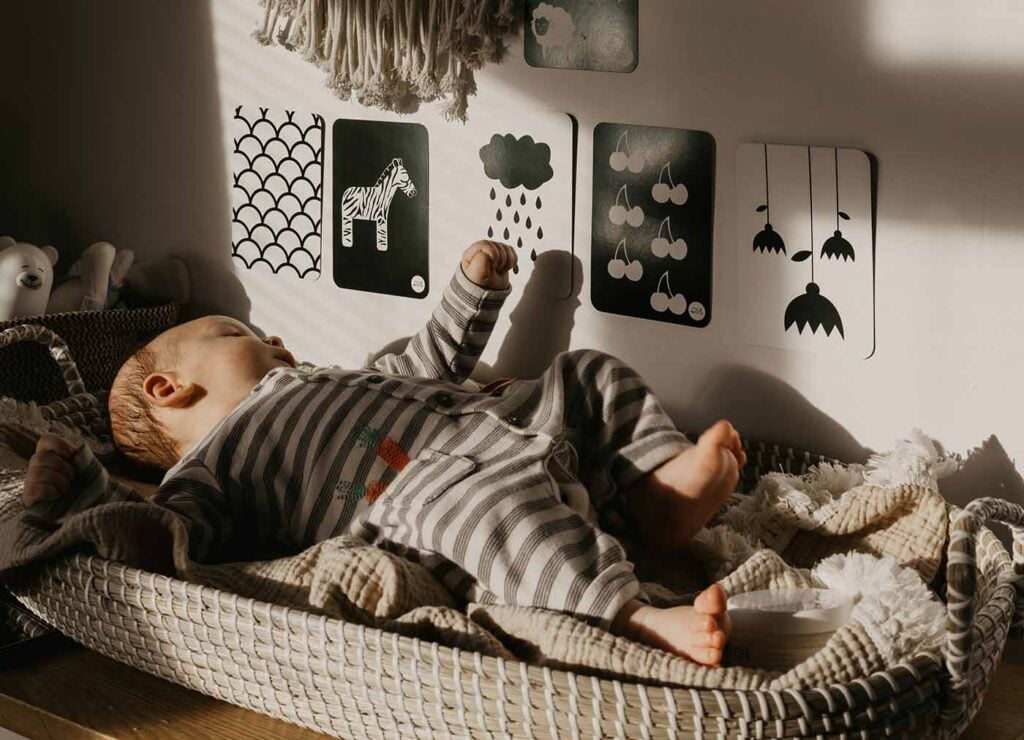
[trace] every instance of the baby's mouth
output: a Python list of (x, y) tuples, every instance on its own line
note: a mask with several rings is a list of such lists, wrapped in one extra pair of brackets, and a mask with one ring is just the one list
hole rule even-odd
[(297, 366), (297, 362), (291, 352), (282, 348), (275, 353), (275, 358), (282, 361), (294, 369)]

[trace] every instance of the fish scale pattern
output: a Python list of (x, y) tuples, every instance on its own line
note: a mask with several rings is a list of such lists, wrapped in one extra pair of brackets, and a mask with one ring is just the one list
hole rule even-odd
[(250, 269), (256, 269), (259, 264), (276, 274), (289, 271), (301, 278), (317, 279), (321, 273), (324, 119), (320, 115), (261, 107), (237, 106), (233, 123), (232, 188), (232, 255)]

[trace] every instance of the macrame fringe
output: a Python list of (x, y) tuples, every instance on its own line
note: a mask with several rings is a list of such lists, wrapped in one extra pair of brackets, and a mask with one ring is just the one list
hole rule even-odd
[(500, 62), (506, 52), (505, 38), (516, 31), (517, 19), (514, 0), (259, 0), (265, 9), (262, 23), (252, 36), (263, 45), (277, 44), (298, 53), (327, 72), (326, 84), (342, 101), (354, 97), (363, 105), (399, 112), (413, 111), (418, 103), (442, 100), (446, 120), (466, 121), (469, 97), (476, 93), (475, 71), (489, 63)]

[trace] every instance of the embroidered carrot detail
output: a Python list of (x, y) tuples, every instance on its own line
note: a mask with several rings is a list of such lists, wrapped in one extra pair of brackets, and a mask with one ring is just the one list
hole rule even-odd
[(381, 481), (371, 481), (366, 487), (366, 497), (369, 502), (373, 503), (382, 495), (388, 485)]
[(393, 438), (386, 436), (379, 430), (368, 427), (363, 427), (358, 434), (359, 443), (367, 447), (375, 447), (377, 456), (381, 458), (389, 467), (400, 472), (409, 462), (408, 455)]

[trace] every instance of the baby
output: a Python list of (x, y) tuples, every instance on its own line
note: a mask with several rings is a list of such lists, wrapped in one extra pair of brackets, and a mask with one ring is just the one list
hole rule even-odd
[[(745, 459), (737, 432), (721, 420), (692, 444), (678, 432), (640, 376), (616, 358), (594, 351), (565, 352), (537, 379), (502, 382), (474, 392), (461, 384), (474, 368), (509, 290), (509, 272), (516, 264), (516, 250), (506, 245), (482, 240), (470, 246), (430, 320), (401, 353), (385, 355), (363, 370), (300, 367), (278, 337), (259, 338), (240, 321), (212, 315), (166, 330), (129, 359), (119, 371), (108, 398), (111, 424), (117, 448), (134, 461), (168, 470), (151, 501), (177, 514), (187, 532), (189, 557), (200, 562), (235, 560), (259, 547), (297, 551), (336, 535), (351, 534), (424, 565), (455, 594), (469, 601), (541, 607), (571, 613), (619, 634), (707, 665), (719, 664), (727, 635), (724, 592), (716, 585), (704, 591), (693, 605), (659, 609), (647, 603), (617, 535), (629, 528), (650, 551), (674, 558), (731, 493)], [(140, 497), (110, 479), (99, 465), (58, 437), (46, 434), (39, 442), (27, 475), (24, 501), (78, 510), (101, 503)]]

